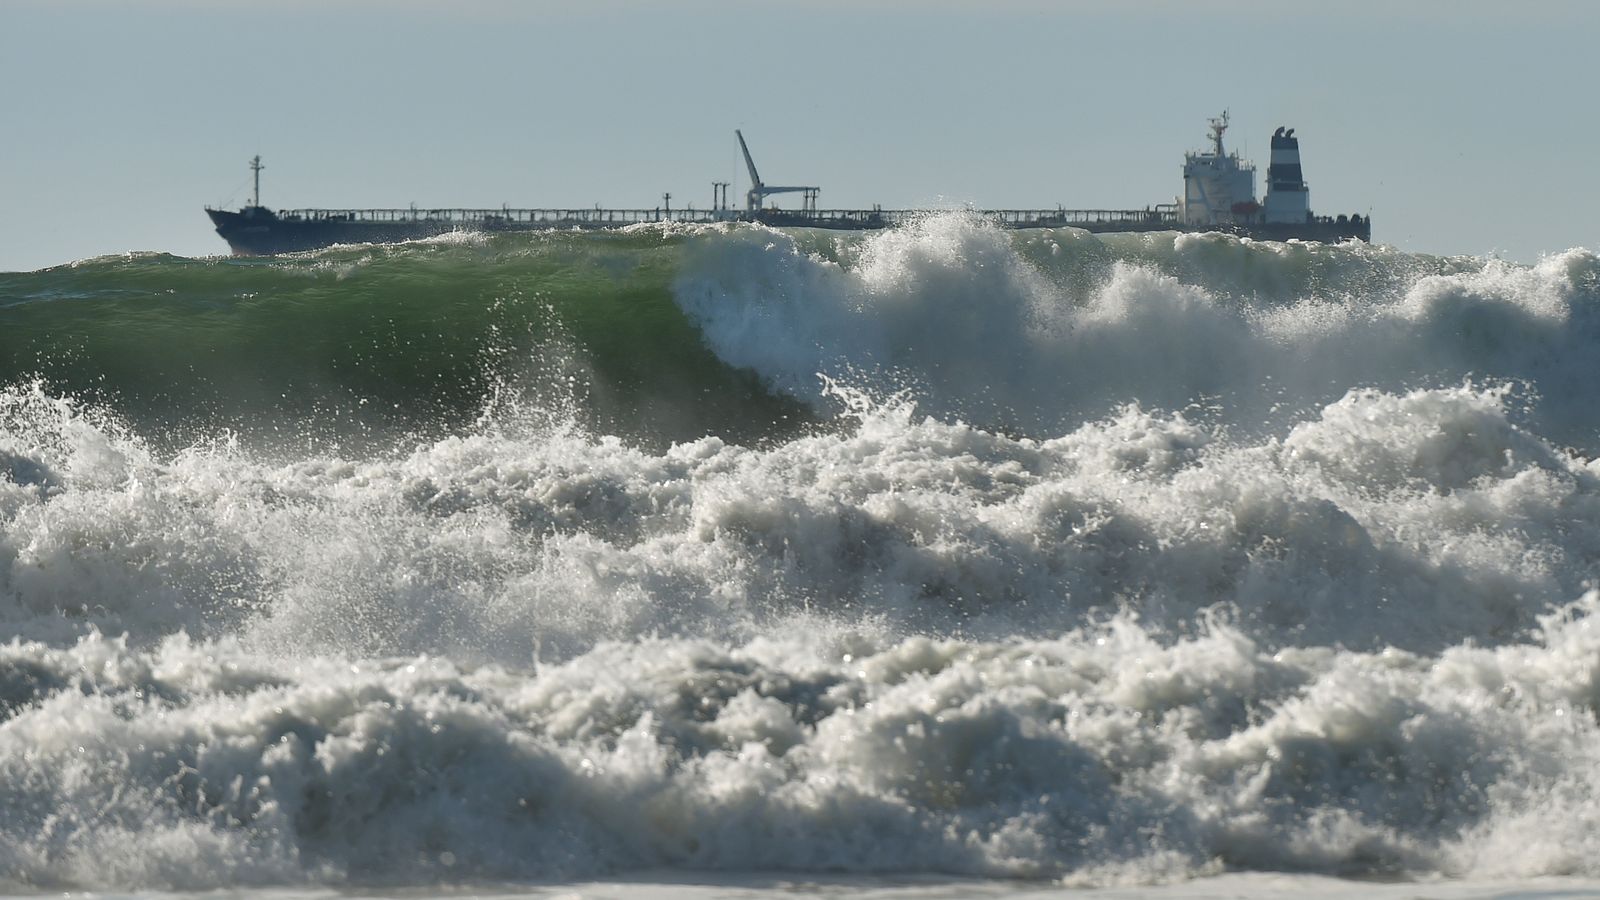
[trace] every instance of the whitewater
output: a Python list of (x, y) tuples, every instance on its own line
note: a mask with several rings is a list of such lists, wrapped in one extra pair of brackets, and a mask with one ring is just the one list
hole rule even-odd
[(1259, 243), (1217, 234), (1092, 235), (1071, 229), (1009, 232), (956, 212), (867, 235), (732, 226), (446, 238), (249, 260), (132, 254), (0, 277), (0, 894), (217, 892), (256, 898), (363, 896), (970, 896), (1567, 896), (1600, 893), (1600, 255), (1572, 248), (1529, 263), (1404, 253), (1384, 246)]

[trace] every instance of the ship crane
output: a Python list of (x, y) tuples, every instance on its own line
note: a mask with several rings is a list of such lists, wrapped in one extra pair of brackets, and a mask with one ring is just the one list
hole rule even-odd
[(747, 193), (747, 211), (758, 212), (763, 208), (765, 197), (775, 194), (799, 192), (803, 194), (803, 209), (809, 213), (815, 213), (820, 187), (812, 186), (772, 186), (762, 183), (741, 131), (735, 130), (748, 169), (752, 186)]

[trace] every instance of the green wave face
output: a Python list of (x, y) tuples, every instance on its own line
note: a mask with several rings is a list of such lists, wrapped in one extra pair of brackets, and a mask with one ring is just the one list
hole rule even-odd
[(251, 443), (367, 443), (440, 434), (469, 424), (509, 391), (527, 408), (566, 417), (589, 429), (653, 445), (714, 433), (745, 441), (791, 428), (806, 419), (803, 406), (763, 391), (757, 378), (717, 361), (673, 302), (669, 288), (682, 238), (656, 233), (527, 235), (341, 248), (267, 259), (186, 259), (156, 254), (100, 258), (31, 273), (0, 276), (0, 384), (40, 380), (49, 392), (72, 394), (130, 420), (138, 432), (183, 444), (227, 428)]

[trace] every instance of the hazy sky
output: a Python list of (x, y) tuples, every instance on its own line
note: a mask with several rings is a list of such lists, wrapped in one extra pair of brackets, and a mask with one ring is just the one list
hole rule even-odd
[(821, 184), (823, 207), (974, 205), (982, 207), (1141, 207), (1180, 193), (1182, 153), (1203, 146), (1207, 117), (1231, 109), (1230, 141), (1265, 169), (1269, 135), (1278, 124), (1296, 127), (1315, 211), (1371, 213), (1376, 241), (1423, 252), (1493, 254), (1524, 260), (1572, 246), (1600, 247), (1600, 133), (1593, 48), (1600, 37), (1600, 3), (1589, 0), (1276, 2), (1144, 0), (949, 2), (842, 0), (557, 3), (538, 0), (120, 0), (0, 0), (0, 270), (25, 270), (130, 249), (204, 255), (227, 252), (201, 208), (246, 202), (251, 155), (264, 156), (262, 199), (267, 206), (655, 206), (667, 190), (678, 204), (710, 205), (712, 180), (745, 181), (732, 131), (742, 127), (768, 183)]

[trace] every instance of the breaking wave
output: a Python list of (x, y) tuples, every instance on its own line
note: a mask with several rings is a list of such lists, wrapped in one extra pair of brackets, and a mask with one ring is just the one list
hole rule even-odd
[(660, 867), (1054, 878), (1069, 884), (1152, 883), (1232, 871), (1296, 871), (1363, 877), (1595, 877), (1600, 821), (1600, 478), (1593, 364), (1600, 263), (1580, 249), (1527, 265), (1403, 254), (1381, 247), (1252, 243), (1222, 236), (1009, 233), (951, 214), (871, 236), (738, 228), (459, 239), (388, 247), (348, 247), (270, 260), (103, 259), (0, 280), (0, 702), (0, 885), (12, 890), (437, 884), (564, 879)]

